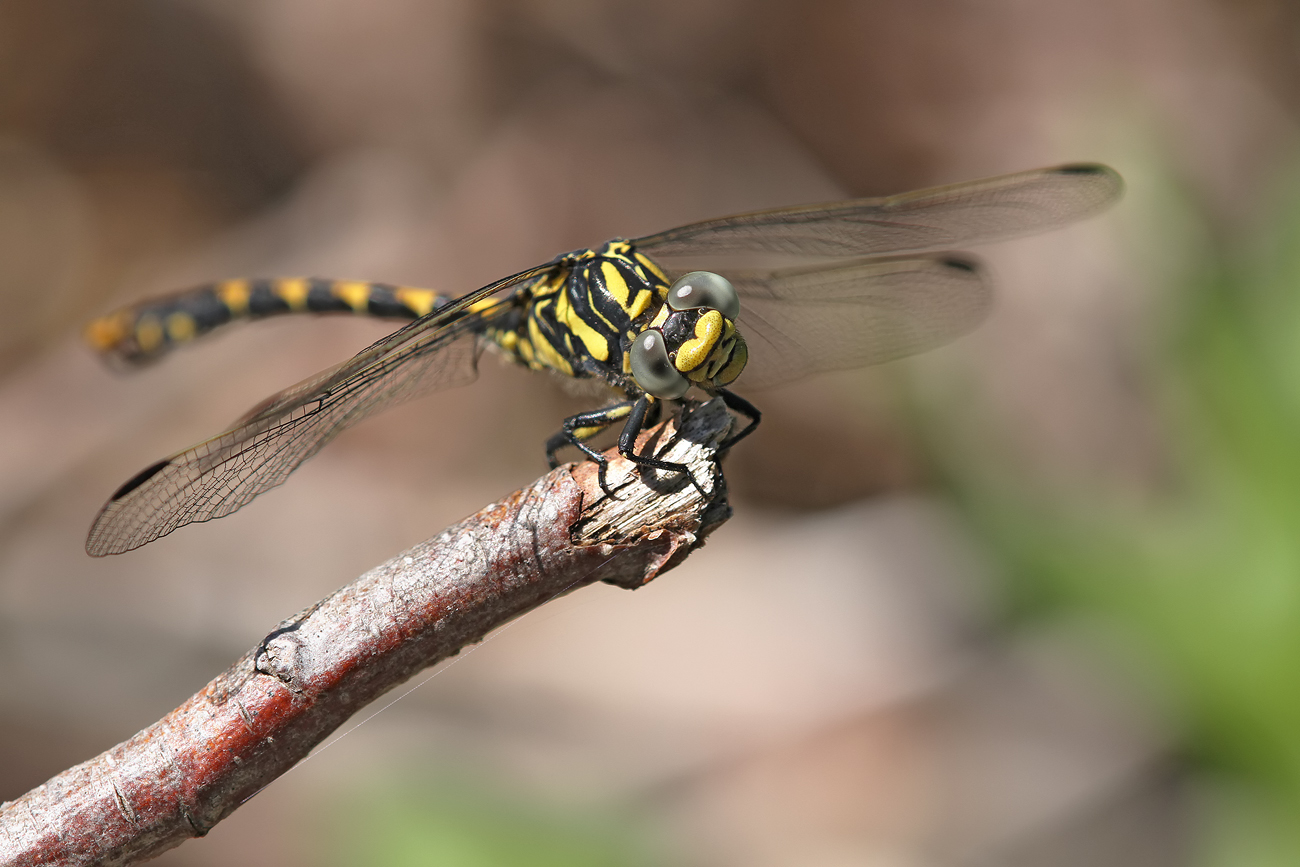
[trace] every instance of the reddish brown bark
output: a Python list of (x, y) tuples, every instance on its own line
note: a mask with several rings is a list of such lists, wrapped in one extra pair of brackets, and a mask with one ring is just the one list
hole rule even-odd
[(668, 459), (689, 462), (712, 495), (706, 497), (677, 478), (663, 478), (668, 489), (653, 490), (626, 472), (626, 462), (612, 461), (610, 477), (621, 499), (605, 499), (596, 484), (593, 464), (562, 468), (375, 569), (273, 630), (263, 642), (172, 713), (118, 746), (55, 777), (15, 801), (0, 805), (0, 863), (7, 865), (120, 865), (144, 860), (206, 831), (293, 765), (360, 708), (424, 668), (454, 655), (508, 620), (576, 588), (601, 580), (635, 589), (678, 562), (730, 514), (712, 446), (725, 428), (725, 412), (713, 404), (698, 414), (704, 435), (679, 439)]

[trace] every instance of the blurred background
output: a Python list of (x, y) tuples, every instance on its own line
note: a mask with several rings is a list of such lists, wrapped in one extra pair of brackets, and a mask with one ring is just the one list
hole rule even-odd
[(237, 514), (104, 561), (83, 554), (84, 532), (106, 496), (147, 463), (215, 433), (259, 399), (357, 351), (393, 326), (340, 317), (241, 326), (130, 377), (106, 371), (78, 341), (83, 322), (119, 303), (211, 278), (308, 274), (399, 282), (458, 294), (567, 250), (740, 210), (912, 189), (1069, 161), (1107, 161), (1127, 178), (1127, 198), (1103, 219), (978, 251), (998, 279), (998, 310), (976, 334), (921, 358), (748, 395), (765, 411), (763, 428), (727, 460), (737, 516), (687, 563), (635, 594), (599, 585), (571, 595), (505, 628), (390, 706), (395, 693), (214, 830), (156, 861), (167, 865), (800, 865), (1300, 865), (1300, 7), (1282, 0), (1041, 0), (1037, 2), (713, 0), (0, 0), (0, 770), (0, 801), (121, 741), (176, 706), (287, 617), (365, 571), (542, 473), (544, 437), (586, 404), (528, 372), (486, 362), (476, 385), (404, 406), (344, 435), (289, 482)]

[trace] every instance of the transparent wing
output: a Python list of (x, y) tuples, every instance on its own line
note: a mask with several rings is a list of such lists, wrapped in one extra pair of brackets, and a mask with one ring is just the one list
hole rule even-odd
[(948, 255), (872, 259), (822, 268), (728, 274), (742, 299), (738, 329), (749, 347), (749, 362), (737, 382), (738, 387), (765, 388), (821, 371), (853, 368), (879, 363), (936, 347), (972, 330), (988, 313), (993, 295), (980, 267), (972, 259)]
[(254, 408), (228, 431), (151, 466), (126, 483), (104, 506), (90, 530), (85, 549), (94, 557), (127, 551), (148, 543), (184, 525), (228, 515), (264, 491), (283, 483), (290, 473), (346, 428), (384, 408), (420, 393), (466, 384), (474, 379), (479, 348), (476, 338), (484, 319), (505, 308), (509, 301), (465, 315), (467, 310), (503, 290), (536, 277), (555, 267), (550, 264), (526, 271), (472, 292), (387, 336), (345, 362), (276, 395)]
[(655, 258), (725, 257), (740, 254), (760, 254), (791, 259), (862, 257), (937, 251), (1051, 229), (1098, 213), (1119, 198), (1123, 182), (1114, 171), (1102, 165), (1080, 164), (1048, 168), (881, 198), (872, 198), (755, 212), (691, 224), (636, 240), (635, 247)]

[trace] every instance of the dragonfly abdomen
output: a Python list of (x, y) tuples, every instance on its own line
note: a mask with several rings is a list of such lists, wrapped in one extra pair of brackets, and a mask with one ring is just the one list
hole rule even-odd
[(87, 342), (102, 354), (134, 364), (147, 362), (224, 324), (243, 319), (255, 319), (291, 313), (324, 313), (339, 312), (397, 319), (415, 319), (446, 303), (449, 299), (432, 291), (374, 282), (315, 278), (277, 278), (273, 279), (235, 279), (209, 284), (127, 306), (91, 322), (84, 331)]

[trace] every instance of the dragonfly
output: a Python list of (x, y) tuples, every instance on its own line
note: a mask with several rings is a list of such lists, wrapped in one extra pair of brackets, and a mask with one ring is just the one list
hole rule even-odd
[(969, 332), (986, 316), (992, 301), (991, 283), (977, 260), (952, 249), (1050, 230), (1099, 213), (1120, 198), (1122, 179), (1100, 164), (1070, 164), (890, 196), (779, 208), (701, 221), (636, 239), (619, 239), (568, 253), (455, 298), (430, 290), (365, 281), (295, 278), (226, 280), (139, 302), (95, 320), (85, 329), (88, 342), (109, 360), (130, 366), (151, 362), (177, 347), (232, 321), (301, 312), (339, 312), (413, 320), (345, 361), (265, 399), (219, 435), (154, 463), (123, 484), (106, 502), (90, 529), (85, 550), (94, 557), (131, 551), (185, 525), (227, 516), (287, 477), (346, 428), (404, 399), (472, 382), (483, 350), (492, 350), (530, 369), (604, 383), (612, 399), (605, 406), (567, 418), (544, 448), (553, 468), (560, 450), (572, 445), (598, 464), (600, 485), (608, 493), (607, 460), (589, 444), (602, 432), (621, 423), (617, 451), (642, 470), (688, 473), (687, 468), (636, 449), (637, 434), (658, 422), (665, 405), (689, 405), (691, 392), (719, 398), (744, 425), (719, 444), (722, 452), (756, 430), (762, 413), (732, 387), (761, 390), (825, 371), (858, 368), (929, 350)]

